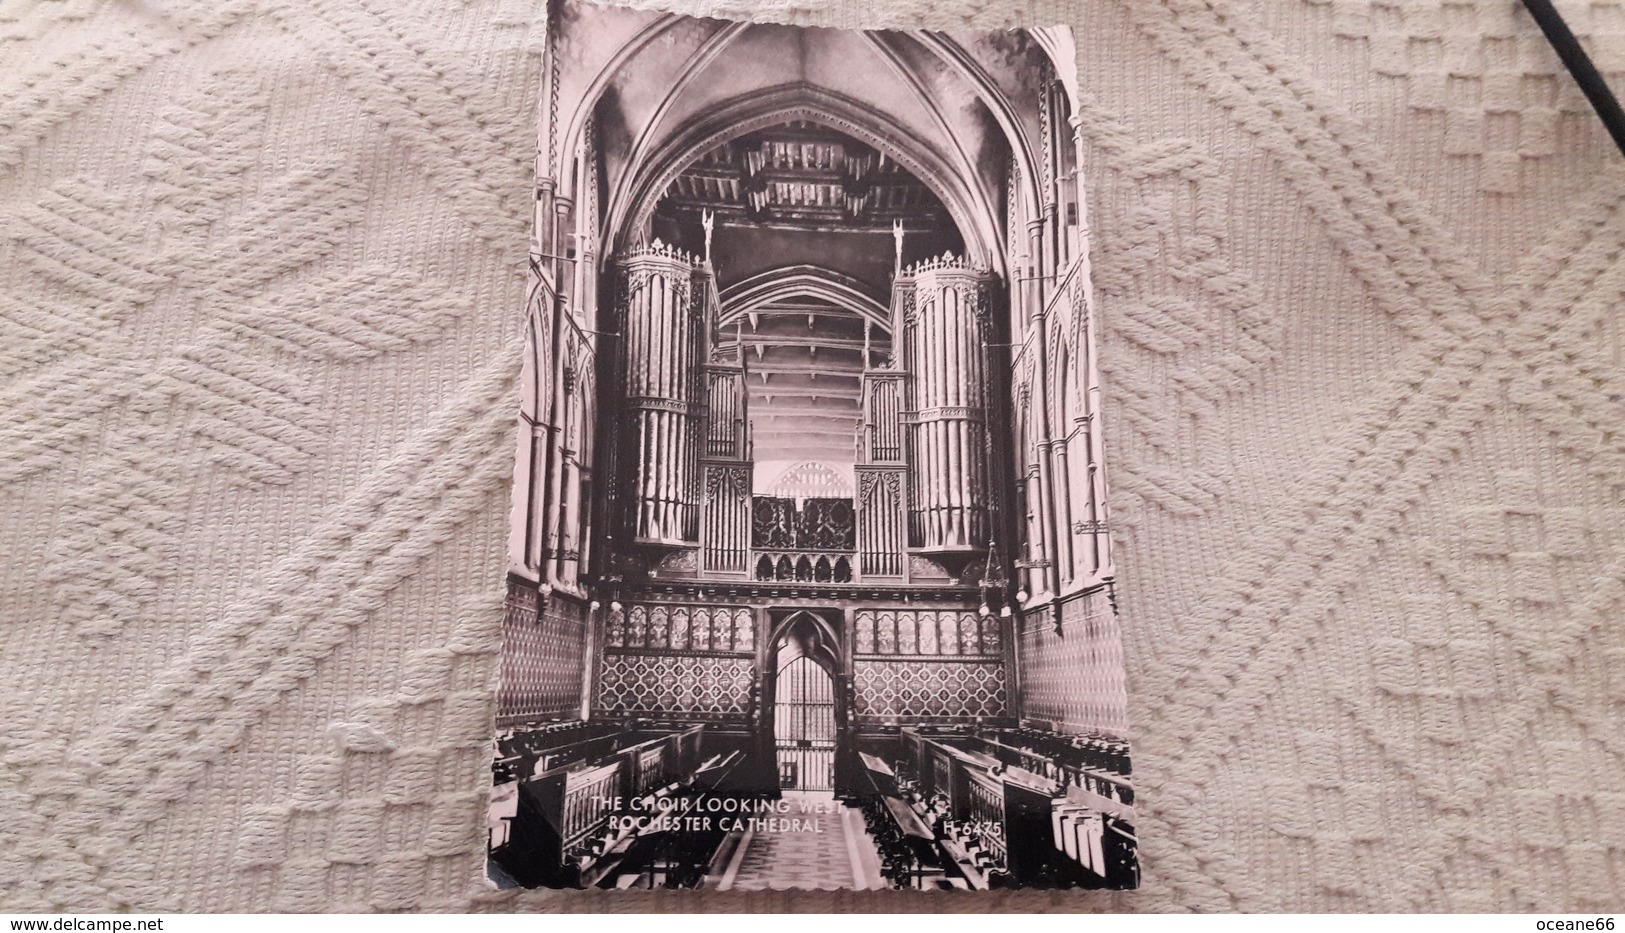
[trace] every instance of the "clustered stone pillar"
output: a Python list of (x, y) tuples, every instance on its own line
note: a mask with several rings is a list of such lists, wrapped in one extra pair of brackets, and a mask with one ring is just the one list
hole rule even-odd
[(623, 350), (620, 371), (626, 408), (621, 426), (625, 468), (623, 479), (631, 499), (632, 540), (640, 544), (679, 545), (697, 542), (699, 483), (698, 461), (704, 417), (702, 344), (706, 337), (702, 306), (705, 273), (700, 263), (680, 250), (663, 245), (658, 240), (651, 246), (638, 248), (617, 261), (622, 275), (618, 308)]
[(909, 490), (909, 547), (927, 553), (951, 554), (984, 551), (989, 540), (987, 489), (987, 352), (990, 276), (959, 258), (945, 256), (910, 267), (898, 277), (894, 300), (901, 311), (903, 366), (907, 373), (905, 422), (908, 426)]

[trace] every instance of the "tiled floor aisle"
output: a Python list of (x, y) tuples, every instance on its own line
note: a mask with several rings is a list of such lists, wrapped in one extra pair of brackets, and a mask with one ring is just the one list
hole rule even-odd
[[(755, 832), (746, 839), (734, 867), (723, 881), (722, 889), (753, 890), (827, 890), (863, 888), (862, 868), (854, 865), (858, 845), (871, 845), (865, 835), (853, 828), (855, 813), (843, 813), (847, 808), (836, 805), (831, 794), (786, 792), (785, 799), (791, 803), (790, 813), (776, 815), (782, 819), (816, 820), (821, 831)], [(821, 804), (826, 812), (817, 812)]]

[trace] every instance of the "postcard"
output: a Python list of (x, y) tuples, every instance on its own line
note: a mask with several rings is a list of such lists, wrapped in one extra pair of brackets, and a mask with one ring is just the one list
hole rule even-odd
[(1138, 880), (1120, 636), (1116, 610), (1079, 139), (1074, 41), (1066, 27), (980, 32), (852, 31), (706, 19), (563, 0), (550, 8), (522, 379), (489, 832), (492, 884), (573, 888), (842, 889), (1133, 888)]

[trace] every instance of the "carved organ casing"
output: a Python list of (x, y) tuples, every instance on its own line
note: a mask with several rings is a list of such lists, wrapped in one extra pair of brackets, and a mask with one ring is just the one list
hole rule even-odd
[(904, 428), (900, 421), (903, 403), (905, 373), (895, 369), (866, 370), (863, 381), (864, 440), (859, 449), (860, 463), (855, 470), (858, 483), (857, 541), (860, 571), (865, 577), (903, 577), (907, 536), (904, 518)]
[(989, 322), (989, 276), (960, 259), (945, 257), (913, 266), (897, 278), (894, 288), (894, 318), (900, 318), (902, 361), (906, 372), (904, 421), (907, 458), (909, 463), (908, 542), (911, 549), (929, 553), (960, 553), (984, 550), (989, 540), (988, 518), (987, 347)]
[(622, 347), (619, 374), (625, 409), (620, 423), (624, 494), (635, 500), (621, 506), (630, 519), (632, 541), (639, 544), (692, 545), (698, 540), (699, 460), (704, 425), (703, 348), (709, 341), (706, 298), (709, 281), (706, 269), (681, 251), (656, 244), (633, 251), (617, 263), (621, 277), (617, 321)]

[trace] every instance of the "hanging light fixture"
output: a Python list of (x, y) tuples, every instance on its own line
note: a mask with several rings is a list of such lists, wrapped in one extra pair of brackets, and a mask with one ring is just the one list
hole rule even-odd
[(1004, 571), (1004, 565), (998, 542), (997, 535), (990, 530), (986, 561), (981, 583), (983, 598), (978, 612), (984, 618), (992, 615), (990, 605), (996, 594), (1001, 605), (1000, 617), (1008, 617), (1011, 613), (1005, 593), (1008, 581)]

